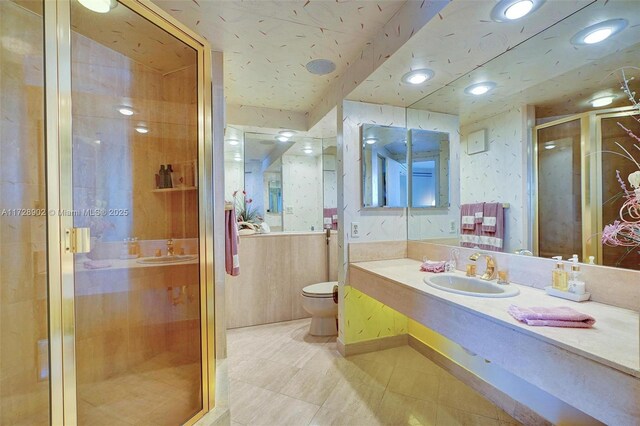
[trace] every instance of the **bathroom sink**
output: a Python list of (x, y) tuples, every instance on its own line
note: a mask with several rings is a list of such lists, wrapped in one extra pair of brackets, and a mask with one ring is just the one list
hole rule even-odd
[(147, 257), (138, 259), (137, 262), (144, 264), (161, 264), (182, 262), (197, 259), (198, 255), (165, 255), (163, 256)]
[(423, 278), (425, 283), (435, 288), (445, 291), (460, 294), (478, 297), (487, 297), (491, 298), (512, 297), (518, 295), (520, 291), (516, 287), (508, 284), (503, 285), (477, 278), (468, 277), (455, 274), (442, 274)]

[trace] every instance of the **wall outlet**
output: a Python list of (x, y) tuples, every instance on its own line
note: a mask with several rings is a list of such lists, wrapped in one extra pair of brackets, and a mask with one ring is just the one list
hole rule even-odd
[(351, 237), (354, 238), (359, 238), (360, 234), (359, 222), (351, 222)]
[(457, 222), (454, 220), (450, 220), (450, 224), (449, 231), (450, 234), (455, 234), (457, 231)]
[(285, 212), (288, 214), (293, 214), (294, 212), (293, 208), (292, 206), (288, 206), (285, 208)]

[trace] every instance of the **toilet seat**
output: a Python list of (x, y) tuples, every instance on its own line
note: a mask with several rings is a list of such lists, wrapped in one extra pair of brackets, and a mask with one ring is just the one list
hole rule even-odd
[(333, 287), (338, 284), (337, 281), (332, 281), (330, 282), (326, 282), (314, 284), (304, 287), (302, 291), (302, 295), (306, 297), (317, 298), (333, 298)]

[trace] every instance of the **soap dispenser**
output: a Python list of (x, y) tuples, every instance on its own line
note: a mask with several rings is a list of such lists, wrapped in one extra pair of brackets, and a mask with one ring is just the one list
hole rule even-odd
[(564, 267), (564, 263), (562, 261), (562, 256), (556, 256), (552, 258), (557, 260), (556, 267), (552, 273), (552, 287), (557, 290), (564, 291), (568, 291), (568, 274)]
[(570, 278), (568, 282), (568, 291), (580, 295), (585, 294), (586, 290), (586, 285), (581, 279), (581, 271), (580, 266), (578, 262), (578, 255), (574, 254), (572, 258), (572, 262), (571, 269)]

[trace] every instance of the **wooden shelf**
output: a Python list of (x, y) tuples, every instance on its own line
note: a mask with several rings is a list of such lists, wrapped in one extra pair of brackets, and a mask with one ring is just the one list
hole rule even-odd
[(155, 189), (151, 191), (155, 193), (174, 192), (179, 192), (194, 191), (198, 189), (197, 187), (177, 187), (175, 188), (167, 188)]

